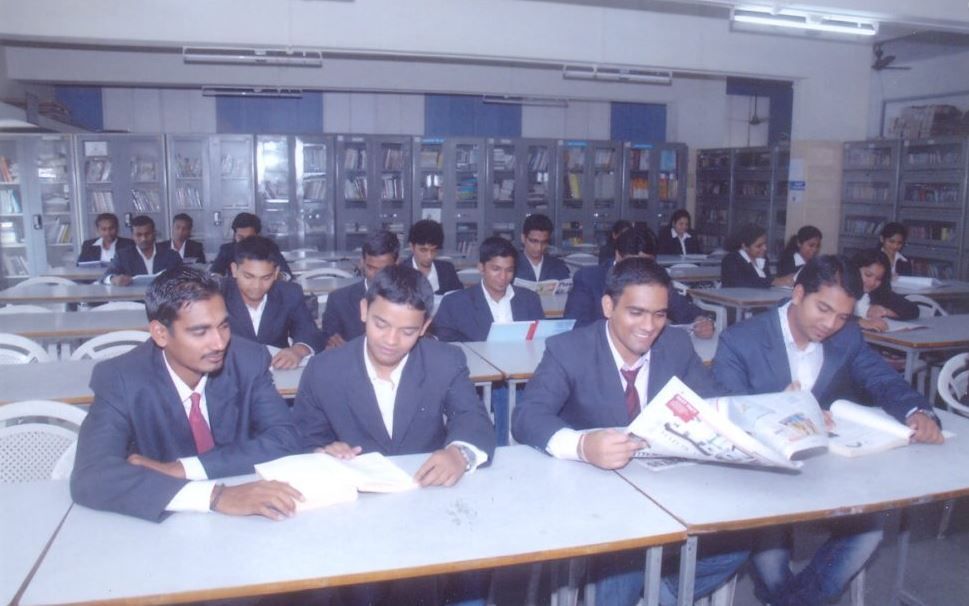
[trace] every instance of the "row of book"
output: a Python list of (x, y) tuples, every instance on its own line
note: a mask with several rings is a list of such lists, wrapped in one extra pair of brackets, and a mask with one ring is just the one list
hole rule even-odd
[(478, 191), (478, 179), (474, 176), (468, 176), (460, 179), (457, 184), (456, 199), (460, 202), (466, 202), (477, 201)]
[(545, 147), (529, 147), (529, 171), (546, 172), (548, 171), (548, 162), (549, 150)]
[(743, 170), (769, 170), (771, 167), (771, 155), (770, 151), (762, 151), (760, 152), (737, 152), (735, 156), (736, 168)]
[(50, 182), (64, 182), (68, 180), (68, 175), (69, 171), (67, 154), (58, 152), (39, 153), (36, 160), (37, 168), (37, 175), (40, 180)]
[(905, 185), (905, 193), (904, 198), (905, 202), (912, 202), (942, 204), (960, 204), (960, 186), (956, 183), (911, 183)]
[(113, 201), (113, 193), (110, 191), (92, 190), (88, 192), (91, 204), (92, 212), (97, 214), (100, 213), (115, 212)]
[(648, 171), (650, 168), (650, 150), (646, 149), (631, 149), (629, 155), (630, 163), (629, 168), (633, 171)]
[(514, 195), (515, 183), (514, 179), (509, 179), (496, 179), (493, 184), (493, 200), (501, 202), (509, 202), (514, 200)]
[(698, 170), (728, 170), (730, 167), (730, 156), (729, 152), (717, 153), (702, 152), (698, 154), (697, 166)]
[(197, 179), (202, 178), (203, 175), (201, 158), (193, 157), (184, 157), (177, 153), (175, 161), (175, 170), (177, 178), (190, 178)]
[(598, 200), (607, 199), (612, 199), (616, 197), (616, 182), (615, 173), (610, 172), (596, 173), (594, 180), (594, 198)]
[(383, 170), (388, 171), (403, 171), (405, 156), (404, 150), (400, 147), (385, 147), (383, 156)]
[(455, 151), (455, 162), (458, 171), (478, 171), (478, 161), (479, 149), (477, 145), (458, 145)]
[(430, 148), (422, 147), (419, 157), (419, 165), (422, 170), (443, 170), (443, 153), (439, 147), (434, 147)]
[(363, 176), (358, 176), (356, 177), (346, 177), (344, 184), (344, 200), (366, 201), (368, 195), (367, 177)]
[(132, 205), (136, 212), (143, 213), (149, 212), (153, 213), (162, 211), (159, 193), (157, 190), (151, 190), (131, 189)]
[(203, 205), (199, 189), (194, 185), (181, 185), (176, 188), (176, 205), (181, 209), (202, 209)]
[(880, 233), (885, 224), (884, 220), (879, 218), (851, 216), (846, 216), (844, 220), (843, 229), (844, 233), (860, 235), (876, 235)]
[(110, 159), (102, 158), (88, 159), (85, 163), (85, 178), (88, 183), (109, 182), (111, 179), (112, 164)]
[(14, 160), (12, 160), (5, 156), (0, 155), (0, 183), (15, 183), (19, 182), (19, 170), (18, 163)]
[[(25, 255), (13, 254), (6, 252), (3, 256), (4, 269), (4, 273), (9, 276), (24, 276), (29, 275), (30, 269)], [(0, 240), (2, 240), (3, 230), (2, 224), (0, 224)]]
[(288, 201), (289, 192), (288, 189), (288, 181), (284, 179), (271, 180), (267, 179), (262, 184), (264, 197), (267, 202), (280, 203), (284, 203)]
[(326, 178), (314, 178), (312, 179), (304, 179), (303, 184), (303, 197), (307, 200), (325, 200), (326, 196)]
[(492, 161), (494, 170), (499, 171), (513, 171), (515, 167), (515, 156), (514, 152), (502, 147), (493, 147)]
[(951, 241), (955, 239), (956, 233), (955, 227), (951, 224), (927, 223), (908, 223), (909, 239), (928, 240), (943, 242)]
[(675, 200), (679, 194), (679, 180), (675, 174), (660, 173), (658, 193), (659, 199), (664, 201)]
[(322, 173), (326, 171), (326, 145), (315, 145), (313, 146), (304, 146), (303, 151), (303, 167), (304, 173)]
[(892, 168), (892, 150), (885, 148), (848, 148), (845, 153), (844, 164), (847, 167), (872, 170), (879, 169), (888, 169)]
[(726, 196), (729, 192), (729, 181), (723, 180), (698, 180), (697, 187), (697, 196)]
[(852, 201), (871, 202), (889, 202), (891, 199), (891, 185), (887, 183), (873, 182), (874, 183), (850, 182), (845, 185), (845, 197)]
[(0, 214), (22, 214), (23, 211), (17, 190), (13, 189), (0, 189)]
[(403, 179), (400, 175), (388, 174), (382, 175), (382, 186), (381, 199), (386, 200), (402, 200), (405, 196)]
[(71, 244), (72, 225), (69, 220), (64, 220), (57, 218), (54, 222), (50, 223), (45, 226), (45, 230), (46, 240), (48, 244)]
[(629, 191), (630, 198), (634, 200), (648, 200), (650, 195), (649, 188), (649, 179), (645, 177), (635, 177), (630, 180)]
[(908, 151), (906, 155), (906, 161), (908, 165), (921, 167), (946, 166), (959, 165), (961, 161), (961, 145), (957, 143), (949, 147), (928, 149), (918, 148)]
[(735, 194), (739, 196), (750, 197), (769, 197), (770, 193), (770, 184), (762, 181), (738, 181), (735, 185)]
[(223, 153), (220, 160), (220, 173), (223, 178), (240, 178), (248, 176), (249, 167), (249, 163), (242, 159), (237, 158), (231, 154), (227, 153)]
[(348, 147), (344, 149), (344, 160), (343, 165), (346, 170), (363, 171), (367, 169), (367, 149), (364, 147)]
[(157, 160), (152, 158), (144, 158), (135, 156), (130, 161), (130, 177), (132, 181), (141, 182), (158, 181), (157, 164)]

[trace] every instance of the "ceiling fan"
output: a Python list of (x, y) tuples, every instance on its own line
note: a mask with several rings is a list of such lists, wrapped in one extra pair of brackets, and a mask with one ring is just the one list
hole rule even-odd
[(891, 70), (909, 70), (912, 68), (908, 66), (893, 66), (892, 64), (896, 59), (896, 55), (886, 55), (882, 43), (878, 43), (873, 46), (874, 57), (874, 61), (871, 67), (874, 71)]

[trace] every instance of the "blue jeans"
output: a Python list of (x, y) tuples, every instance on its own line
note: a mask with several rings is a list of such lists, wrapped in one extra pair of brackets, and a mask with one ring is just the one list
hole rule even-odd
[[(634, 606), (643, 595), (645, 560), (643, 552), (638, 551), (598, 556), (593, 561), (592, 579), (595, 583), (595, 603), (611, 606)], [(744, 550), (701, 555), (696, 561), (695, 597), (700, 598), (710, 594), (732, 577), (747, 560), (750, 552)], [(661, 578), (659, 602), (661, 606), (675, 606), (678, 592), (678, 557), (663, 562), (663, 574)]]
[(777, 528), (761, 531), (757, 538), (751, 559), (754, 567), (755, 595), (763, 602), (776, 606), (817, 606), (829, 603), (841, 595), (850, 581), (867, 563), (881, 541), (883, 534), (883, 518), (877, 514), (834, 521), (828, 524), (831, 534), (827, 541), (816, 551), (811, 561), (802, 571), (795, 575), (790, 568), (791, 550), (789, 529)]

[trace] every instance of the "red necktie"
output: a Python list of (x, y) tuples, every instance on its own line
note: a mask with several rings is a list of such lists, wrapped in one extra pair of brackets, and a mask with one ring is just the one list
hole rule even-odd
[(635, 385), (636, 378), (641, 367), (633, 369), (620, 369), (620, 372), (626, 381), (625, 400), (628, 417), (630, 421), (634, 420), (640, 412), (640, 401), (638, 392)]
[(191, 401), (191, 407), (188, 418), (190, 426), (199, 456), (210, 450), (214, 447), (214, 440), (209, 426), (203, 416), (200, 408), (201, 394), (194, 392), (190, 395)]

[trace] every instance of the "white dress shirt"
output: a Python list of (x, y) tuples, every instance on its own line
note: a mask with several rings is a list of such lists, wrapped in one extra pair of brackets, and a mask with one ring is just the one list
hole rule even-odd
[(681, 248), (681, 254), (685, 256), (689, 253), (687, 253), (686, 240), (692, 237), (688, 232), (684, 232), (682, 236), (678, 234), (675, 228), (671, 228), (671, 234), (674, 239), (678, 240)]
[(792, 334), (788, 318), (788, 311), (792, 303), (789, 302), (779, 308), (780, 322), (792, 382), (797, 380), (800, 384), (801, 390), (810, 391), (816, 382), (824, 361), (823, 348), (821, 344), (811, 341), (802, 350), (795, 342)]
[(246, 303), (245, 304), (246, 309), (249, 314), (254, 330), (254, 334), (258, 335), (262, 317), (265, 310), (268, 297), (268, 293), (262, 297), (259, 303), (255, 308)]
[(534, 272), (535, 280), (538, 281), (541, 279), (541, 272), (544, 261), (544, 254), (540, 261), (536, 264), (532, 263), (531, 259), (526, 255), (525, 255)]
[(799, 252), (795, 252), (793, 256), (794, 264), (796, 270), (800, 268), (806, 264), (806, 260), (803, 257)]
[(909, 260), (898, 251), (892, 261), (891, 268), (891, 274), (892, 278), (897, 277), (897, 265), (899, 261), (907, 261)]
[(764, 269), (767, 260), (764, 257), (760, 257), (755, 260), (750, 257), (745, 250), (739, 248), (739, 254), (749, 263), (753, 266), (759, 277), (764, 278), (766, 277)]
[(98, 248), (100, 252), (100, 261), (103, 263), (107, 263), (111, 261), (115, 255), (118, 240), (116, 238), (106, 250), (103, 246), (103, 238), (98, 237), (94, 243)]
[(867, 314), (871, 305), (870, 294), (865, 292), (856, 302), (854, 313), (858, 318), (867, 318)]
[(514, 287), (509, 283), (504, 294), (499, 301), (495, 302), (482, 281), (481, 286), (486, 301), (489, 307), (494, 323), (509, 323), (514, 321), (511, 305), (511, 301), (514, 296)]
[[(440, 289), (438, 274), (436, 270), (436, 267), (432, 261), (430, 270), (426, 276), (425, 276), (432, 288), (432, 291), (436, 293)], [(416, 259), (412, 258), (412, 264), (414, 269), (421, 271), (417, 263)]]
[[(613, 342), (607, 322), (604, 327), (612, 356), (624, 392), (628, 387), (628, 383), (620, 371), (638, 369), (634, 385), (639, 397), (640, 409), (647, 405), (647, 394), (649, 370), (650, 352), (648, 351), (631, 365), (627, 365)], [(594, 431), (593, 429), (580, 431), (565, 427), (555, 432), (546, 445), (546, 451), (551, 455), (560, 459), (579, 460), (578, 447), (581, 435), (587, 431)]]

